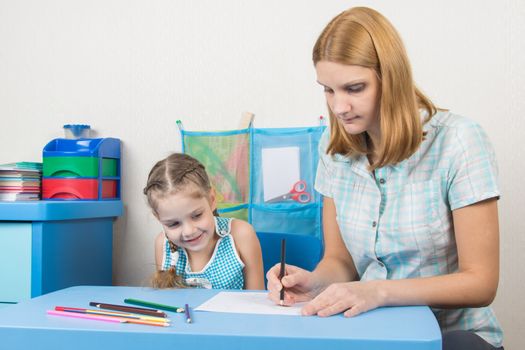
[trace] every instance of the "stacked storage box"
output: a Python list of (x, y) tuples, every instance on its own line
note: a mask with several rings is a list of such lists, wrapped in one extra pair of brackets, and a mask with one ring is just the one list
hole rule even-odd
[(42, 199), (72, 200), (91, 200), (120, 199), (120, 140), (115, 138), (97, 138), (67, 139), (59, 138), (51, 141), (43, 148), (43, 164)]

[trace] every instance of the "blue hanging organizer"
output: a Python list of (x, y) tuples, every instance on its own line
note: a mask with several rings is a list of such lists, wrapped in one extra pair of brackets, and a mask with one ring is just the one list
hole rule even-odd
[[(322, 204), (321, 195), (314, 190), (314, 183), (318, 159), (318, 144), (325, 127), (322, 122), (320, 126), (284, 128), (255, 128), (251, 126), (245, 129), (226, 131), (188, 131), (184, 129), (181, 122), (177, 121), (178, 126), (181, 133), (182, 151), (196, 158), (205, 166), (217, 195), (219, 213), (223, 216), (233, 217), (245, 220), (252, 224), (256, 232), (267, 232), (313, 236), (322, 241), (322, 226), (321, 222)], [(293, 193), (292, 188), (299, 180), (301, 184), (297, 187), (298, 193)], [(302, 190), (309, 195), (300, 197)], [(298, 199), (309, 199), (302, 202)]]

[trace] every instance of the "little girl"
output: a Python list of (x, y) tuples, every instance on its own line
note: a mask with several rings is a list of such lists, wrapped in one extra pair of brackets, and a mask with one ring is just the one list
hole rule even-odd
[(186, 154), (175, 153), (156, 163), (149, 174), (147, 184), (144, 191), (154, 215), (162, 225), (164, 231), (157, 235), (155, 243), (155, 256), (157, 271), (151, 283), (157, 288), (190, 287), (221, 289), (264, 289), (263, 265), (260, 244), (252, 226), (245, 221), (217, 216), (215, 195), (204, 167), (200, 162)]

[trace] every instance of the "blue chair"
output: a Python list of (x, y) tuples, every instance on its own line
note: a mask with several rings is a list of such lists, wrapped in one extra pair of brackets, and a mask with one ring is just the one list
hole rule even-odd
[(280, 262), (281, 239), (286, 239), (286, 263), (297, 266), (310, 271), (314, 269), (322, 257), (323, 249), (322, 241), (316, 237), (303, 235), (280, 233), (257, 232), (262, 251), (264, 270), (265, 275), (268, 270), (276, 264)]

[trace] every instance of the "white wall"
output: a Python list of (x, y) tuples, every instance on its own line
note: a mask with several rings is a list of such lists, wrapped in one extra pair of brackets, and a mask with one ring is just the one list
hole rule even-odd
[(159, 228), (150, 214), (141, 193), (148, 171), (155, 161), (181, 148), (175, 121), (181, 118), (188, 130), (234, 129), (243, 110), (256, 113), (256, 127), (301, 126), (314, 124), (318, 116), (326, 113), (321, 89), (316, 83), (311, 61), (311, 48), (319, 32), (330, 19), (344, 9), (356, 5), (370, 5), (390, 18), (404, 39), (411, 58), (417, 83), (438, 105), (477, 120), (485, 127), (494, 144), (500, 164), (502, 198), (500, 204), (502, 265), (499, 294), (494, 305), (506, 333), (506, 349), (520, 349), (520, 330), (525, 329), (524, 303), (521, 297), (525, 284), (520, 255), (525, 247), (522, 200), (525, 195), (519, 176), (523, 169), (522, 137), (524, 132), (525, 92), (524, 3), (518, 0), (498, 1), (310, 1), (260, 1), (224, 0), (176, 1), (78, 0), (20, 1), (0, 0), (0, 163), (25, 160), (41, 161), (41, 148), (51, 139), (62, 136), (62, 125), (66, 123), (89, 123), (100, 137), (119, 137), (123, 143), (123, 197), (126, 214), (115, 223), (114, 244), (114, 283), (120, 285), (145, 285), (153, 268), (153, 238)]

